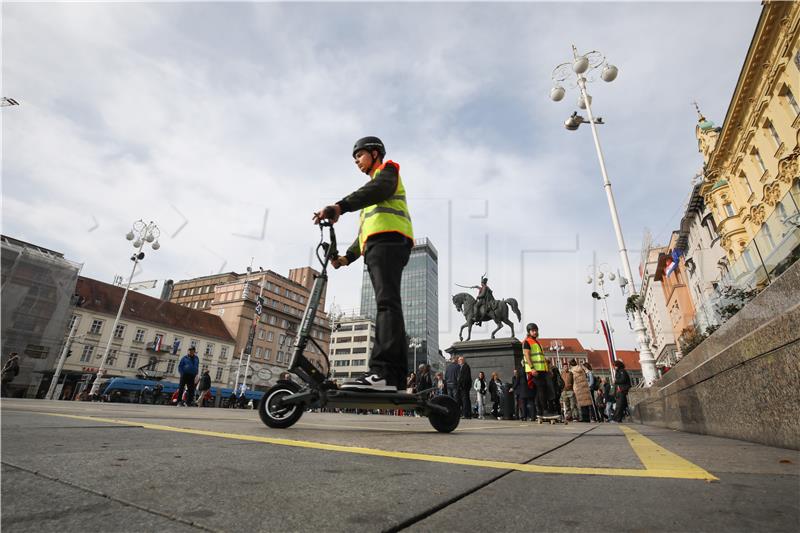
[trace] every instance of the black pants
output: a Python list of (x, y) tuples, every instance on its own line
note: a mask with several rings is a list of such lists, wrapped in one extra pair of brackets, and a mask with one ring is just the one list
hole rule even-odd
[(617, 422), (621, 422), (624, 416), (628, 404), (627, 397), (627, 393), (616, 393), (615, 398), (616, 403), (615, 407), (615, 411), (613, 416), (613, 420)]
[(458, 401), (461, 406), (462, 410), (462, 415), (467, 419), (472, 419), (472, 409), (469, 390), (459, 389), (457, 393), (458, 397), (457, 401)]
[(536, 393), (535, 402), (537, 414), (539, 416), (544, 416), (547, 412), (549, 415), (549, 409), (548, 409), (550, 401), (553, 397), (553, 392), (551, 380), (549, 374), (545, 372), (539, 372), (533, 378), (536, 388)]
[(187, 404), (190, 405), (194, 403), (195, 383), (196, 374), (181, 374), (178, 392), (178, 405), (182, 402), (184, 387), (186, 390)]
[(403, 269), (408, 262), (411, 248), (408, 239), (390, 240), (382, 239), (372, 243), (368, 242), (366, 254), (364, 258), (375, 293), (377, 311), (375, 321), (376, 326), (375, 341), (369, 364), (370, 370), (386, 377), (389, 383), (400, 387), (404, 385), (407, 374), (407, 345), (401, 298), (401, 281)]

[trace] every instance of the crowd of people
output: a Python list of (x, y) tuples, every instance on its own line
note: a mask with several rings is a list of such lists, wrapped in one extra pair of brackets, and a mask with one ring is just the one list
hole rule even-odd
[[(589, 422), (621, 422), (627, 412), (627, 395), (631, 385), (631, 379), (621, 359), (614, 361), (614, 380), (595, 376), (591, 364), (573, 359), (563, 368), (550, 367), (538, 342), (538, 327), (532, 323), (527, 325), (528, 335), (523, 344), (523, 359), (508, 382), (504, 382), (498, 372), (492, 372), (489, 378), (481, 371), (473, 378), (471, 368), (463, 356), (454, 356), (443, 372), (432, 373), (430, 365), (423, 364), (406, 379), (406, 391), (410, 393), (429, 391), (432, 396), (446, 394), (457, 401), (461, 409), (463, 418), (501, 418), (531, 421), (548, 418), (556, 418), (566, 421)], [(474, 389), (476, 401), (471, 400)]]

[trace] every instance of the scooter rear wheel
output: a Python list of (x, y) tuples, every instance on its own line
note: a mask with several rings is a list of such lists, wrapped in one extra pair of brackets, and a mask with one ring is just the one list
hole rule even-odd
[(296, 393), (301, 389), (298, 385), (290, 382), (284, 382), (273, 386), (265, 393), (263, 398), (259, 405), (259, 414), (262, 421), (267, 426), (272, 428), (285, 429), (295, 424), (302, 415), (305, 409), (305, 404), (300, 403), (289, 405), (280, 405), (279, 400)]
[(445, 414), (434, 411), (429, 411), (428, 418), (432, 426), (438, 431), (444, 433), (449, 433), (453, 431), (458, 427), (460, 420), (460, 409), (458, 404), (451, 396), (442, 395), (436, 396), (430, 400), (431, 404), (437, 405), (447, 409), (447, 413)]

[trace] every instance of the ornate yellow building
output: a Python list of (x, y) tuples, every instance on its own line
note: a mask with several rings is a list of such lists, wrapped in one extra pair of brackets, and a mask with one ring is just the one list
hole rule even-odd
[(797, 227), (792, 221), (797, 218), (800, 187), (797, 182), (800, 173), (800, 2), (764, 1), (761, 14), (722, 127), (718, 128), (701, 115), (696, 128), (699, 148), (705, 159), (704, 181), (700, 191), (716, 222), (722, 245), (732, 270), (760, 272), (755, 281), (759, 283), (769, 276), (770, 269), (791, 254), (797, 254)]

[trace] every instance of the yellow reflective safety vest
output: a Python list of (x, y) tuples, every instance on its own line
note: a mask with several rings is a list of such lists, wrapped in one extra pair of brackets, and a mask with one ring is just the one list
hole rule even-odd
[(527, 361), (524, 361), (526, 373), (535, 370), (538, 372), (544, 371), (545, 372), (549, 370), (547, 360), (546, 360), (542, 349), (538, 341), (529, 336), (526, 338), (530, 347), (530, 358), (533, 366), (528, 365)]
[(388, 164), (396, 167), (398, 172), (397, 188), (392, 196), (388, 199), (362, 209), (360, 215), (359, 241), (361, 252), (364, 252), (367, 239), (371, 236), (379, 233), (396, 232), (404, 235), (413, 241), (413, 229), (410, 215), (407, 204), (404, 186), (399, 173), (399, 165), (392, 161), (387, 161), (377, 168), (371, 179), (375, 179)]

